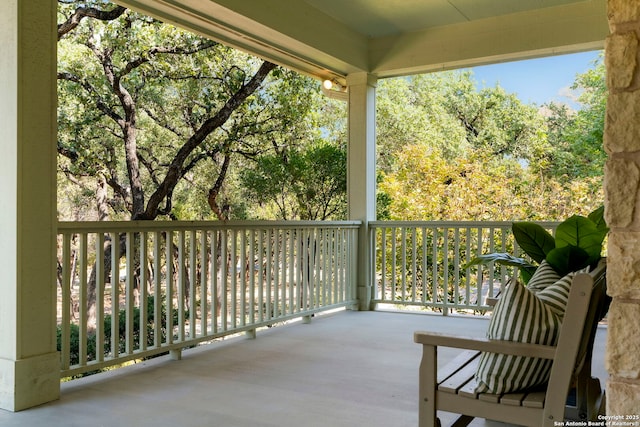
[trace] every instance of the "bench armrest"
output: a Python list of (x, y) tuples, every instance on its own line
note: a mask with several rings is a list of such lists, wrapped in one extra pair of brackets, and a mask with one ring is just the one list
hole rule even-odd
[(521, 343), (503, 340), (492, 340), (484, 338), (457, 336), (449, 336), (435, 332), (427, 332), (419, 331), (414, 333), (414, 342), (421, 344), (435, 347), (440, 346), (457, 348), (520, 356), (524, 356), (541, 358), (546, 359), (554, 359), (556, 351), (556, 346), (550, 346), (537, 344)]

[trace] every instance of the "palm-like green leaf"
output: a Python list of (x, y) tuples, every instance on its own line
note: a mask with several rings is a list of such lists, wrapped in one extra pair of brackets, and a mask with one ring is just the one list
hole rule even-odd
[(522, 258), (515, 257), (507, 253), (492, 253), (490, 254), (480, 255), (472, 260), (468, 263), (463, 266), (463, 269), (465, 269), (475, 265), (484, 265), (489, 264), (493, 262), (504, 265), (513, 266), (520, 268), (526, 268), (531, 267), (536, 268)]
[(479, 256), (475, 258), (461, 268), (465, 269), (475, 265), (486, 265), (494, 262), (503, 265), (517, 267), (520, 273), (521, 278), (524, 283), (527, 284), (535, 271), (537, 267), (531, 264), (522, 258), (515, 257), (507, 253), (492, 253)]
[(515, 222), (512, 226), (512, 230), (516, 241), (522, 250), (534, 260), (539, 263), (543, 261), (548, 253), (556, 246), (554, 238), (540, 225), (530, 222)]

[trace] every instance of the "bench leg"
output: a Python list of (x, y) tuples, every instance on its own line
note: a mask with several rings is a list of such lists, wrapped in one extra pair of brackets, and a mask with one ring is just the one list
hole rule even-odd
[(440, 423), (436, 416), (436, 405), (435, 398), (437, 383), (437, 347), (433, 346), (423, 345), (423, 353), (419, 371), (419, 427), (434, 427)]

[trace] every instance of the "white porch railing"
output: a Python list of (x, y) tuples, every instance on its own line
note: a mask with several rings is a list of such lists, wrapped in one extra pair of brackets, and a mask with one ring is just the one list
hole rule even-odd
[[(474, 267), (467, 269), (460, 268), (480, 254), (495, 252), (507, 252), (518, 256), (519, 251), (511, 233), (511, 222), (464, 222), (442, 221), (427, 222), (378, 221), (370, 223), (370, 239), (373, 286), (373, 303), (379, 305), (391, 305), (397, 308), (401, 307), (430, 308), (442, 311), (446, 315), (450, 310), (482, 312), (492, 309), (486, 303), (487, 297), (493, 297), (516, 272), (513, 268), (497, 265)], [(538, 222), (552, 232), (558, 224), (554, 222)]]
[(61, 375), (65, 377), (167, 352), (179, 358), (181, 349), (223, 336), (244, 331), (254, 334), (256, 328), (298, 317), (307, 317), (317, 312), (356, 304), (354, 277), (358, 222), (106, 222), (58, 223), (58, 309)]

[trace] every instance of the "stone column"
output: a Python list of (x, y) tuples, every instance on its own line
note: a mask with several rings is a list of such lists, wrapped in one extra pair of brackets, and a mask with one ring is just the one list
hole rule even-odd
[(606, 54), (607, 84), (609, 89), (604, 140), (605, 149), (609, 156), (605, 169), (605, 197), (606, 219), (611, 230), (608, 242), (608, 293), (613, 299), (609, 312), (606, 357), (606, 367), (609, 374), (607, 385), (607, 415), (640, 415), (640, 92), (640, 51), (638, 47), (640, 36), (640, 0), (608, 0), (608, 18), (611, 33), (606, 42)]
[(375, 88), (377, 81), (376, 77), (364, 72), (347, 75), (347, 83), (349, 95), (348, 120), (349, 124), (348, 149), (348, 170), (347, 177), (348, 219), (362, 221), (363, 225), (359, 231), (358, 242), (356, 281), (360, 310), (369, 310), (371, 298), (371, 268), (369, 256), (368, 222), (376, 219), (376, 202), (375, 189), (376, 185), (375, 150), (376, 141), (375, 132)]
[(2, 204), (0, 211), (0, 408), (15, 411), (41, 404), (58, 398), (60, 390), (60, 364), (56, 346), (56, 106), (56, 18), (57, 2), (53, 0), (2, 0), (0, 19), (0, 193)]

